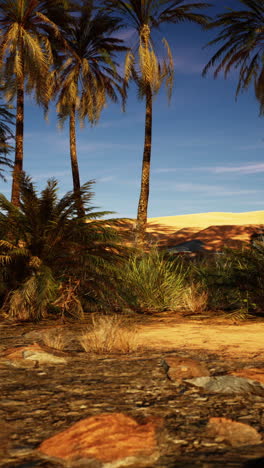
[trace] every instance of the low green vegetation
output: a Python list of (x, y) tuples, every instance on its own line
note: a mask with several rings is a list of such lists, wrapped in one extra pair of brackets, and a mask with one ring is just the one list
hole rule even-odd
[(20, 186), (21, 195), (19, 207), (16, 207), (0, 194), (0, 296), (2, 313), (12, 319), (25, 320), (39, 320), (50, 314), (67, 315), (82, 319), (84, 311), (99, 303), (104, 301), (105, 291), (114, 288), (114, 269), (122, 260), (124, 249), (120, 247), (116, 232), (109, 223), (101, 218), (109, 212), (96, 212), (90, 205), (92, 195), (91, 188), (92, 182), (86, 183), (79, 191), (85, 211), (85, 219), (79, 218), (75, 194), (71, 191), (59, 200), (57, 193), (57, 181), (49, 180), (45, 189), (38, 195), (30, 178), (22, 177)]
[(47, 317), (81, 319), (92, 313), (124, 316), (128, 313), (145, 314), (155, 314), (167, 311), (185, 311), (196, 314), (224, 312), (231, 317), (244, 318), (263, 314), (264, 284), (264, 241), (259, 239), (239, 250), (226, 249), (220, 254), (208, 254), (193, 258), (171, 255), (156, 248), (145, 251), (126, 247), (116, 228), (117, 221), (103, 219), (112, 212), (97, 212), (92, 205), (92, 182), (87, 182), (79, 192), (86, 217), (80, 218), (75, 192), (69, 192), (60, 199), (57, 194), (58, 189), (56, 180), (49, 180), (44, 190), (38, 194), (30, 178), (23, 175), (20, 182), (20, 206), (16, 207), (0, 194), (0, 304), (1, 316), (13, 320), (40, 320)]

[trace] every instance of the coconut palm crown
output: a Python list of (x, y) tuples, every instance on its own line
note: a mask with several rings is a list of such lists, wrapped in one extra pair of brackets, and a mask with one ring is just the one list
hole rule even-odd
[(174, 78), (174, 64), (172, 54), (166, 38), (162, 40), (165, 51), (165, 58), (161, 59), (156, 47), (157, 43), (153, 33), (166, 23), (193, 22), (205, 26), (208, 20), (206, 15), (196, 12), (210, 5), (204, 2), (196, 3), (187, 3), (183, 0), (105, 0), (102, 7), (121, 17), (124, 27), (131, 28), (135, 31), (136, 40), (134, 45), (127, 54), (125, 64), (125, 82), (127, 83), (132, 77), (138, 85), (139, 97), (145, 99), (146, 106), (145, 119), (145, 136), (141, 180), (141, 188), (137, 213), (136, 244), (141, 247), (145, 244), (145, 234), (147, 219), (149, 192), (152, 136), (152, 117), (153, 95), (157, 93), (165, 80), (169, 98), (171, 96)]
[(15, 159), (12, 190), (12, 201), (17, 207), (19, 203), (19, 177), (23, 168), (23, 144), (24, 122), (24, 94), (34, 92), (37, 102), (46, 106), (50, 98), (50, 90), (48, 85), (49, 71), (53, 63), (52, 38), (61, 39), (59, 24), (67, 20), (66, 0), (1, 0), (0, 5), (0, 79), (6, 89), (6, 97), (9, 102), (16, 97), (16, 128)]
[[(60, 125), (69, 117), (70, 150), (74, 192), (78, 193), (80, 186), (80, 182), (76, 144), (76, 116), (83, 123), (86, 117), (91, 124), (96, 124), (108, 98), (115, 103), (118, 99), (118, 94), (124, 98), (125, 94), (122, 85), (122, 79), (117, 71), (116, 54), (125, 50), (122, 40), (114, 37), (114, 33), (120, 28), (119, 21), (105, 13), (95, 10), (92, 0), (84, 0), (81, 5), (79, 15), (73, 18), (70, 26), (65, 32), (65, 36), (72, 52), (64, 55), (62, 65), (59, 61), (59, 70), (57, 78), (57, 108)], [(79, 209), (81, 215), (83, 210)]]
[(225, 76), (234, 68), (239, 70), (238, 83), (236, 91), (236, 97), (242, 90), (247, 90), (250, 84), (254, 82), (256, 96), (260, 104), (260, 114), (264, 114), (264, 0), (238, 0), (243, 8), (237, 11), (233, 10), (218, 15), (216, 19), (209, 24), (209, 28), (217, 28), (219, 31), (217, 37), (208, 43), (209, 46), (220, 43), (220, 47), (203, 70), (203, 75), (206, 75), (209, 69), (214, 68), (215, 79), (222, 70)]

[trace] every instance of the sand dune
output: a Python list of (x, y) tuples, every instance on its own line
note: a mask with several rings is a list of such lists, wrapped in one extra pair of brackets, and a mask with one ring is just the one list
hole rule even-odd
[(162, 217), (148, 218), (148, 223), (161, 224), (172, 227), (196, 227), (205, 228), (214, 225), (247, 225), (252, 224), (256, 225), (260, 224), (264, 224), (264, 211), (254, 211), (250, 212), (239, 213), (219, 212), (214, 212), (194, 214), (173, 216)]
[[(163, 246), (174, 246), (187, 241), (198, 240), (203, 241), (205, 250), (213, 251), (220, 250), (225, 246), (233, 248), (237, 248), (242, 247), (245, 243), (249, 243), (252, 235), (264, 228), (264, 211), (252, 211), (254, 212), (234, 213), (215, 212), (163, 217), (148, 218), (147, 232), (148, 240), (152, 245)], [(133, 244), (135, 237), (135, 220), (129, 219), (120, 219), (118, 222), (118, 228), (124, 239), (129, 244)]]
[(216, 212), (153, 218), (148, 218), (148, 232), (149, 240), (159, 245), (173, 246), (183, 242), (190, 241), (196, 239), (202, 241), (206, 250), (217, 250), (221, 249), (225, 246), (233, 248), (239, 248), (245, 243), (249, 242), (252, 235), (264, 227), (264, 211), (253, 211), (255, 212), (235, 213), (221, 213)]

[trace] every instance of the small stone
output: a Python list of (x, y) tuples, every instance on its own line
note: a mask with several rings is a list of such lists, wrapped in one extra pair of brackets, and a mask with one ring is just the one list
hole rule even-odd
[(174, 439), (173, 442), (174, 444), (183, 445), (188, 445), (188, 441), (181, 439)]
[(185, 379), (184, 381), (189, 384), (213, 393), (234, 394), (239, 394), (250, 393), (255, 395), (264, 396), (264, 385), (258, 382), (252, 380), (234, 376), (230, 375), (223, 375), (225, 376), (207, 377), (201, 377), (190, 379)]
[(121, 413), (113, 413), (111, 414), (103, 414), (91, 417), (80, 421), (64, 431), (46, 440), (40, 445), (39, 450), (44, 455), (62, 460), (66, 462), (74, 462), (86, 460), (88, 463), (91, 459), (107, 464), (103, 466), (113, 467), (124, 466), (152, 466), (158, 455), (158, 450), (156, 436), (156, 431), (161, 421), (149, 420), (143, 425), (139, 424), (133, 419)]
[(225, 418), (220, 418), (216, 417), (210, 419), (207, 425), (207, 436), (214, 437), (216, 442), (224, 442), (229, 444), (234, 447), (237, 447), (245, 445), (254, 445), (261, 444), (262, 440), (261, 435), (252, 427), (246, 424), (238, 422)]
[(42, 350), (38, 351), (26, 350), (27, 351), (23, 351), (23, 356), (25, 360), (31, 360), (36, 361), (42, 364), (65, 364), (68, 362), (65, 358), (48, 353)]
[(175, 381), (181, 382), (183, 379), (197, 377), (206, 376), (210, 375), (208, 370), (203, 363), (197, 360), (189, 358), (185, 358), (174, 356), (170, 356), (172, 357), (167, 357), (163, 360), (162, 364), (165, 369), (170, 380)]

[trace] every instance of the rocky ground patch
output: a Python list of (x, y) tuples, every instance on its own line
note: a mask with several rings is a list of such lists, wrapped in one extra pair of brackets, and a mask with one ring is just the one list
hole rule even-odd
[[(41, 338), (45, 326), (54, 328), (54, 324), (14, 325), (3, 323), (1, 329), (0, 381), (1, 385), (0, 418), (0, 466), (8, 468), (26, 468), (33, 467), (50, 468), (66, 466), (100, 468), (134, 467), (177, 468), (260, 467), (264, 468), (264, 447), (263, 438), (264, 416), (264, 387), (263, 383), (264, 360), (240, 359), (231, 356), (227, 359), (203, 349), (189, 350), (175, 347), (169, 350), (142, 348), (128, 355), (94, 355), (84, 352), (76, 338), (83, 326), (70, 324), (63, 327), (68, 343), (64, 351), (58, 351), (43, 345)], [(227, 375), (229, 379), (230, 392), (226, 393), (219, 386)], [(50, 446), (63, 447), (63, 451), (51, 452)], [(68, 447), (66, 459), (59, 455)], [(55, 360), (47, 361), (47, 355), (55, 356)], [(76, 456), (76, 433), (79, 445)], [(212, 382), (218, 384), (218, 389), (212, 388)], [(234, 389), (234, 381), (241, 385)], [(95, 438), (95, 427), (99, 434)], [(201, 382), (208, 382), (202, 387)]]

